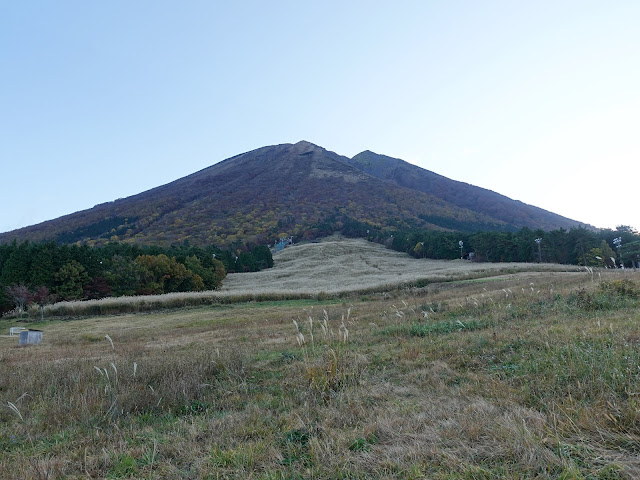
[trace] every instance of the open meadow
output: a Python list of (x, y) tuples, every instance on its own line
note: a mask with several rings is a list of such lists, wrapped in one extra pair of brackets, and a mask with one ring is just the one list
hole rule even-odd
[(274, 267), (257, 272), (228, 274), (220, 290), (156, 295), (105, 298), (100, 300), (61, 302), (45, 307), (45, 315), (69, 316), (149, 311), (160, 309), (220, 303), (232, 303), (255, 300), (318, 299), (349, 296), (358, 293), (379, 293), (409, 286), (422, 286), (434, 283), (501, 275), (518, 272), (584, 272), (579, 267), (567, 265), (512, 263), (474, 263), (464, 260), (447, 261), (443, 260), (417, 259), (362, 239), (349, 239), (336, 235), (319, 242), (291, 246), (274, 255)]
[[(275, 256), (276, 267), (264, 272), (229, 276), (222, 291), (201, 305), (117, 314), (88, 315), (79, 305), (75, 311), (83, 316), (53, 316), (26, 325), (43, 330), (43, 344), (18, 348), (16, 337), (0, 336), (0, 479), (110, 478), (365, 479), (373, 478), (424, 479), (640, 479), (640, 275), (634, 271), (587, 271), (569, 267), (414, 260), (363, 242), (332, 240), (287, 249)], [(0, 333), (20, 323), (15, 319), (0, 319)], [(269, 294), (251, 297), (253, 290)]]

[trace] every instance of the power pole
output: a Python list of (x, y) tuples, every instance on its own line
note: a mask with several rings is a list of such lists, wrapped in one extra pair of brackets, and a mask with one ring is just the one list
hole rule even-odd
[(622, 260), (621, 253), (620, 249), (622, 245), (622, 240), (621, 236), (613, 239), (613, 242), (617, 250), (619, 262), (620, 262), (620, 268), (624, 268), (624, 264)]
[(541, 244), (542, 238), (536, 238), (535, 241), (537, 243), (538, 249), (538, 263), (541, 263)]

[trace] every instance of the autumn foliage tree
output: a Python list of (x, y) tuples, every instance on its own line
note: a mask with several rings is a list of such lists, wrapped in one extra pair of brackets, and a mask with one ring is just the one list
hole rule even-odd
[(33, 294), (33, 300), (38, 306), (40, 312), (41, 320), (44, 318), (44, 307), (48, 304), (52, 302), (55, 298), (46, 286), (40, 286)]
[(23, 284), (19, 284), (17, 285), (13, 285), (6, 288), (6, 292), (8, 296), (15, 306), (18, 314), (21, 315), (24, 313), (26, 306), (33, 300), (33, 295), (31, 291)]
[(158, 294), (169, 292), (199, 291), (204, 289), (204, 283), (202, 277), (187, 268), (184, 264), (177, 262), (175, 257), (169, 258), (167, 255), (162, 254), (158, 255), (142, 255), (136, 258), (135, 263), (145, 268), (148, 273), (146, 280), (142, 288), (143, 293)]

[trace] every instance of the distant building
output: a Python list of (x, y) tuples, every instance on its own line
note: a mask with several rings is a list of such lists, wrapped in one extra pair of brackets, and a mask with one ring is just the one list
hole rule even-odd
[(276, 241), (274, 245), (274, 253), (276, 253), (282, 250), (288, 245), (293, 245), (293, 236), (289, 236), (291, 237), (283, 237)]

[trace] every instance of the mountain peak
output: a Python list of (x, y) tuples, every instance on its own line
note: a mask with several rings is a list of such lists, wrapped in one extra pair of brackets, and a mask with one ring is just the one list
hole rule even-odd
[(355, 158), (360, 156), (373, 155), (377, 155), (376, 153), (370, 150), (365, 150), (355, 155), (351, 158)]
[(321, 148), (316, 145), (308, 141), (304, 140), (301, 140), (294, 144), (294, 146), (299, 147), (297, 146), (302, 147)]
[(534, 228), (568, 228), (579, 223), (474, 186), (451, 180), (400, 160), (366, 150), (350, 159), (305, 140), (263, 147), (227, 159), (193, 174), (148, 191), (37, 225), (0, 235), (0, 243), (16, 239), (37, 241), (51, 240), (68, 243), (80, 242), (96, 245), (117, 241), (145, 244), (171, 245), (188, 241), (195, 245), (240, 246), (244, 244), (265, 244), (282, 235), (293, 235), (303, 240), (331, 233), (333, 218), (342, 225), (354, 221), (383, 228), (398, 225), (411, 225), (417, 228), (472, 230), (514, 229), (524, 225)]
[(315, 151), (323, 151), (324, 149), (312, 143), (305, 140), (302, 140), (294, 144), (293, 143), (291, 150), (295, 153), (302, 155), (309, 154)]

